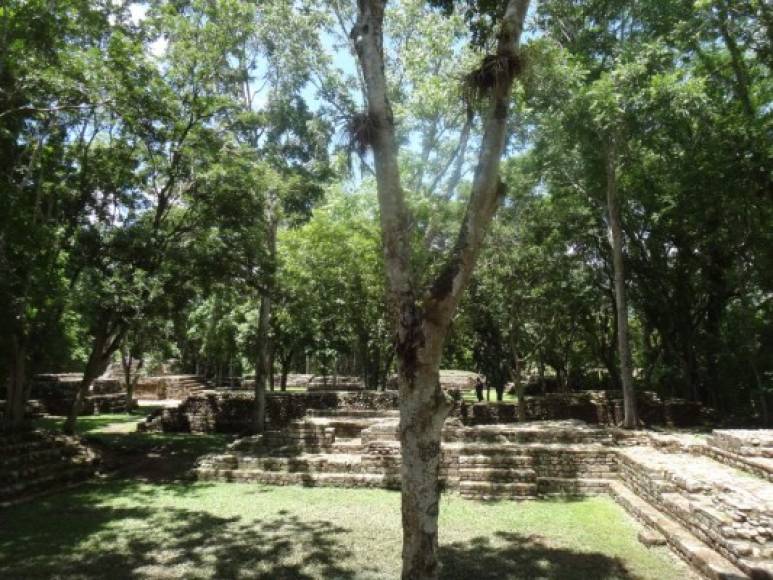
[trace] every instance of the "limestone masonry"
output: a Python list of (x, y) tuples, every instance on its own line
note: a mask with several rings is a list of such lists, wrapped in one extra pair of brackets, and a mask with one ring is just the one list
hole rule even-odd
[[(707, 436), (649, 431), (630, 431), (574, 420), (540, 421), (521, 424), (465, 425), (459, 417), (451, 417), (444, 428), (439, 482), (447, 492), (482, 500), (530, 499), (548, 495), (609, 494), (647, 527), (639, 536), (649, 545), (665, 542), (706, 578), (718, 580), (773, 577), (773, 431), (717, 430)], [(349, 406), (343, 394), (323, 393), (330, 399), (315, 401), (325, 408), (297, 405), (262, 436), (245, 437), (234, 442), (225, 453), (203, 456), (195, 470), (199, 479), (284, 485), (400, 488), (401, 457), (398, 436), (398, 412), (383, 401), (380, 408), (367, 407), (361, 397)], [(164, 419), (156, 417), (157, 429)], [(280, 400), (285, 406), (293, 399)]]

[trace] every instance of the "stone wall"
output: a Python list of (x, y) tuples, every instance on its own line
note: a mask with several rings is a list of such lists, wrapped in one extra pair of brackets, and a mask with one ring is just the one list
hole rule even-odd
[[(33, 378), (31, 385), (30, 398), (39, 402), (44, 412), (53, 415), (68, 415), (75, 399), (75, 394), (81, 382), (82, 375), (69, 373), (67, 374), (54, 374), (38, 375)], [(123, 391), (123, 385), (118, 379), (96, 379), (88, 396), (84, 399), (81, 414), (87, 415), (126, 412), (126, 398)]]
[(200, 391), (205, 388), (203, 378), (193, 375), (171, 375), (167, 376), (152, 376), (140, 378), (134, 390), (134, 398), (139, 399), (162, 400), (168, 399), (183, 400), (192, 394)]
[[(208, 432), (241, 433), (250, 432), (254, 405), (254, 396), (251, 391), (207, 390), (188, 397), (178, 408), (159, 410), (140, 426), (146, 431), (184, 432)], [(396, 392), (357, 391), (343, 392), (322, 391), (302, 393), (282, 392), (270, 392), (266, 394), (266, 419), (271, 428), (278, 429), (294, 420), (302, 418), (311, 410), (328, 410), (345, 409), (355, 411), (398, 409), (398, 396)]]
[[(29, 419), (39, 417), (46, 413), (46, 410), (38, 400), (28, 400), (25, 405), (25, 417)], [(6, 404), (5, 400), (0, 399), (0, 423), (2, 423), (4, 418)]]
[[(622, 391), (584, 391), (564, 394), (553, 393), (542, 396), (525, 397), (526, 415), (528, 421), (576, 419), (591, 423), (611, 426), (621, 424), (623, 416)], [(654, 392), (645, 391), (637, 393), (637, 401), (640, 418), (645, 425), (663, 425), (673, 427), (691, 427), (703, 424), (706, 420), (706, 412), (699, 404), (677, 399), (662, 401)], [(464, 400), (454, 412), (466, 425), (477, 425), (511, 423), (518, 422), (518, 404), (505, 402), (487, 403), (470, 403)]]
[[(439, 370), (439, 380), (441, 388), (445, 391), (451, 393), (455, 392), (460, 393), (468, 391), (474, 391), (476, 381), (480, 380), (485, 383), (485, 376), (469, 371), (446, 369)], [(398, 379), (397, 375), (391, 375), (388, 379), (386, 388), (398, 390)]]

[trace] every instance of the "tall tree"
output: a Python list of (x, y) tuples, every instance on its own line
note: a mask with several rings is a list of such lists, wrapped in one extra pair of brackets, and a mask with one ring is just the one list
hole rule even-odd
[(105, 48), (115, 27), (110, 21), (120, 10), (77, 1), (60, 3), (54, 7), (44, 2), (24, 2), (11, 0), (0, 5), (0, 156), (3, 160), (0, 169), (0, 301), (3, 305), (0, 321), (4, 331), (0, 337), (0, 371), (7, 386), (5, 428), (16, 429), (23, 423), (30, 375), (42, 354), (53, 348), (52, 337), (59, 335), (68, 294), (77, 276), (68, 266), (73, 240), (80, 222), (87, 217), (89, 192), (83, 187), (85, 175), (89, 175), (95, 111), (105, 103), (106, 95), (101, 79), (105, 70), (99, 51)]
[(439, 571), (437, 554), (439, 497), (438, 476), (441, 445), (441, 431), (450, 406), (439, 385), (439, 368), (444, 343), (452, 317), (471, 275), (488, 227), (504, 192), (499, 175), (500, 160), (506, 144), (512, 86), (519, 68), (519, 46), (529, 0), (510, 0), (499, 17), (495, 53), (486, 57), (471, 78), (487, 103), (483, 119), (484, 132), (470, 197), (455, 245), (436, 279), (425, 292), (421, 289), (411, 264), (413, 225), (401, 184), (394, 116), (387, 88), (384, 55), (384, 22), (385, 0), (358, 0), (358, 18), (351, 33), (363, 75), (368, 109), (363, 118), (369, 143), (373, 152), (377, 185), (388, 294), (394, 314), (400, 390), (400, 436), (402, 461), (403, 579), (437, 578)]
[(612, 135), (608, 140), (605, 150), (606, 188), (607, 211), (609, 227), (609, 241), (613, 256), (614, 287), (617, 321), (617, 330), (618, 352), (620, 364), (620, 373), (623, 393), (624, 409), (623, 427), (634, 428), (638, 426), (638, 419), (635, 392), (633, 382), (633, 373), (629, 335), (628, 306), (626, 296), (626, 282), (624, 260), (624, 241), (617, 187), (617, 145), (615, 141), (616, 137)]

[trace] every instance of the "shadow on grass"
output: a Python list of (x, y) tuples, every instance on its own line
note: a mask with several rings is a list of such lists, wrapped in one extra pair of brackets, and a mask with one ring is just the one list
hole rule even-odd
[(490, 537), (478, 537), (466, 542), (458, 542), (440, 547), (440, 558), (443, 565), (441, 576), (442, 580), (461, 580), (465, 579), (486, 580), (533, 580), (537, 579), (554, 580), (632, 580), (636, 577), (629, 572), (621, 560), (599, 553), (586, 553), (546, 545), (538, 535), (528, 536), (507, 532), (496, 532), (493, 543)]
[[(134, 484), (113, 482), (93, 491), (69, 494), (67, 503), (53, 502), (21, 507), (13, 512), (9, 525), (0, 531), (0, 578), (109, 578), (113, 580), (137, 577), (297, 579), (329, 578), (354, 579), (357, 574), (345, 565), (352, 553), (337, 539), (349, 530), (325, 520), (302, 520), (296, 515), (284, 511), (259, 520), (245, 519), (239, 516), (222, 517), (209, 512), (173, 507), (144, 507), (141, 496), (148, 491)], [(129, 507), (99, 505), (94, 499), (100, 495), (103, 499), (112, 495), (131, 500)]]
[(165, 482), (186, 481), (192, 479), (191, 470), (201, 456), (209, 453), (223, 452), (232, 437), (220, 434), (209, 434), (147, 433), (133, 432), (135, 433), (92, 433), (86, 436), (87, 443), (101, 452), (104, 470), (112, 473), (116, 477), (127, 477), (144, 481)]

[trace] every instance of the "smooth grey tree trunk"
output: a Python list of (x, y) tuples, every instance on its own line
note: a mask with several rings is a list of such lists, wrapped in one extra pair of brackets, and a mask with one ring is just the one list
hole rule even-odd
[[(367, 100), (367, 119), (374, 159), (389, 302), (393, 317), (400, 392), (400, 433), (402, 464), (402, 517), (403, 531), (402, 578), (406, 580), (433, 580), (438, 578), (440, 567), (438, 556), (439, 471), (442, 427), (451, 405), (439, 386), (439, 366), (445, 340), (451, 319), (468, 284), (487, 231), (504, 191), (499, 175), (499, 164), (506, 144), (509, 106), (516, 67), (504, 67), (505, 71), (491, 89), (483, 122), (484, 133), (468, 205), (455, 245), (438, 277), (426, 293), (419, 288), (419, 281), (411, 268), (413, 223), (402, 192), (394, 117), (388, 96), (383, 48), (383, 23), (386, 0), (358, 0), (358, 19), (351, 33), (363, 77)], [(498, 32), (497, 57), (512, 64), (516, 61), (523, 24), (528, 8), (529, 0), (509, 0)]]
[(615, 295), (617, 319), (617, 332), (621, 379), (624, 402), (624, 417), (623, 426), (627, 428), (635, 428), (638, 424), (635, 389), (633, 383), (633, 375), (629, 335), (628, 312), (627, 307), (623, 250), (624, 241), (621, 220), (617, 188), (617, 156), (616, 145), (612, 137), (608, 142), (606, 154), (607, 205), (609, 224), (609, 237), (613, 258)]

